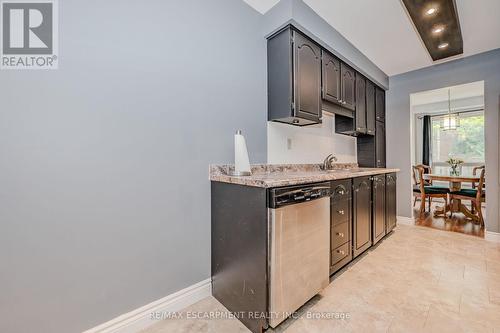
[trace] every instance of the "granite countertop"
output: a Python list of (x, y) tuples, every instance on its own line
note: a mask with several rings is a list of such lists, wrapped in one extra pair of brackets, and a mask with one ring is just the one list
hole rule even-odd
[(209, 179), (212, 181), (236, 184), (255, 187), (269, 188), (293, 185), (335, 180), (389, 173), (399, 172), (399, 169), (383, 168), (359, 168), (357, 164), (353, 163), (336, 163), (333, 170), (321, 170), (320, 164), (282, 164), (276, 165), (260, 164), (251, 166), (252, 172), (252, 176), (233, 176), (229, 175), (229, 171), (234, 169), (234, 165), (210, 165), (209, 170)]

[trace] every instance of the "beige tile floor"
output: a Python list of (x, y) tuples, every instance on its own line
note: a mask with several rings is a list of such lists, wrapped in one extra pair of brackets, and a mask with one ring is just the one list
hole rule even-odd
[[(297, 318), (287, 320), (274, 331), (287, 333), (302, 332), (440, 332), (483, 332), (500, 333), (500, 244), (488, 242), (480, 238), (422, 227), (399, 225), (396, 230), (379, 244), (334, 277), (330, 285), (301, 309)], [(188, 319), (184, 318), (170, 319), (160, 321), (143, 333), (190, 332), (249, 332), (237, 319)], [(183, 310), (184, 314), (194, 311), (227, 311), (216, 299), (209, 297)], [(311, 319), (309, 316), (332, 312), (348, 314), (349, 319)]]

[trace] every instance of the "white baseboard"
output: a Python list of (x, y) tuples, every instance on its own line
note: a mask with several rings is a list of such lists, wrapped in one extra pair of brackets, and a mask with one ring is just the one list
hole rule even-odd
[(408, 225), (415, 225), (415, 223), (414, 219), (407, 217), (401, 216), (397, 216), (397, 224)]
[(151, 313), (158, 313), (178, 311), (198, 301), (211, 295), (211, 279), (209, 278), (170, 295), (115, 318), (107, 322), (82, 333), (136, 333), (158, 322), (158, 320), (151, 318)]
[(500, 233), (488, 231), (485, 231), (485, 240), (497, 243), (500, 243)]

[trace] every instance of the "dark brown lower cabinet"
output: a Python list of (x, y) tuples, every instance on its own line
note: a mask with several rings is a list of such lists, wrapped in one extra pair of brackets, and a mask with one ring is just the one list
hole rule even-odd
[(386, 194), (386, 233), (389, 233), (396, 226), (397, 220), (397, 211), (396, 213), (397, 205), (396, 184), (397, 180), (396, 173), (391, 173), (386, 175), (386, 184), (385, 188)]
[(353, 178), (353, 224), (352, 244), (353, 252), (353, 258), (354, 258), (369, 248), (372, 244), (372, 204), (371, 206), (372, 195), (371, 176)]
[(352, 260), (351, 243), (352, 199), (351, 190), (352, 186), (351, 179), (335, 181), (331, 183), (332, 192), (331, 201), (331, 245), (330, 268), (330, 274), (334, 273)]
[(373, 244), (375, 244), (385, 236), (386, 232), (386, 179), (385, 175), (377, 175), (372, 177), (373, 181), (372, 182), (372, 194), (373, 203), (372, 201), (373, 217)]

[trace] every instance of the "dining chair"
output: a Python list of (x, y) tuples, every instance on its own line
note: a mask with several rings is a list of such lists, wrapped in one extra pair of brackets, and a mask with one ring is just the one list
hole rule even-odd
[(456, 191), (450, 193), (450, 200), (456, 200), (454, 199), (463, 200), (471, 200), (471, 207), (475, 207), (473, 212), (471, 208), (471, 212), (477, 216), (482, 227), (484, 227), (484, 220), (481, 206), (483, 201), (484, 203), (486, 198), (485, 193), (485, 169), (486, 168), (482, 167), (479, 179), (479, 183), (476, 188), (468, 189), (467, 188)]
[[(481, 166), (474, 167), (472, 170), (472, 171), (473, 176), (476, 176), (478, 171), (483, 170), (481, 169), (485, 169), (485, 165), (481, 165)], [(472, 184), (472, 188), (476, 188), (476, 184), (474, 181)]]
[[(413, 186), (413, 192), (414, 200), (413, 207), (415, 207), (416, 203), (419, 198), (421, 198), (421, 193), (420, 184), (422, 180), (426, 186), (428, 186), (432, 185), (432, 181), (424, 180), (421, 177), (419, 173), (419, 168), (423, 168), (425, 173), (429, 174), (432, 173), (432, 168), (429, 166), (421, 164), (417, 165), (412, 166), (412, 173), (414, 185)], [(429, 196), (429, 211), (432, 199)]]
[[(485, 165), (480, 165), (482, 166), (477, 166), (472, 169), (472, 175), (475, 176), (476, 176), (478, 171), (482, 169), (485, 169)], [(471, 205), (471, 211), (474, 215), (475, 212), (475, 208), (474, 205)], [(476, 183), (474, 182), (472, 182), (472, 188), (475, 189), (476, 187)], [(485, 185), (486, 184), (483, 184), (483, 188)]]
[(420, 195), (421, 201), (420, 212), (421, 216), (425, 211), (425, 202), (426, 198), (429, 198), (429, 212), (430, 210), (430, 205), (432, 198), (440, 198), (444, 199), (446, 207), (448, 206), (448, 195), (450, 191), (449, 188), (440, 186), (435, 186), (431, 184), (427, 185), (423, 178), (424, 174), (426, 170), (425, 166), (421, 165), (418, 165), (413, 168), (418, 172), (418, 176), (420, 180), (419, 186), (420, 188)]

